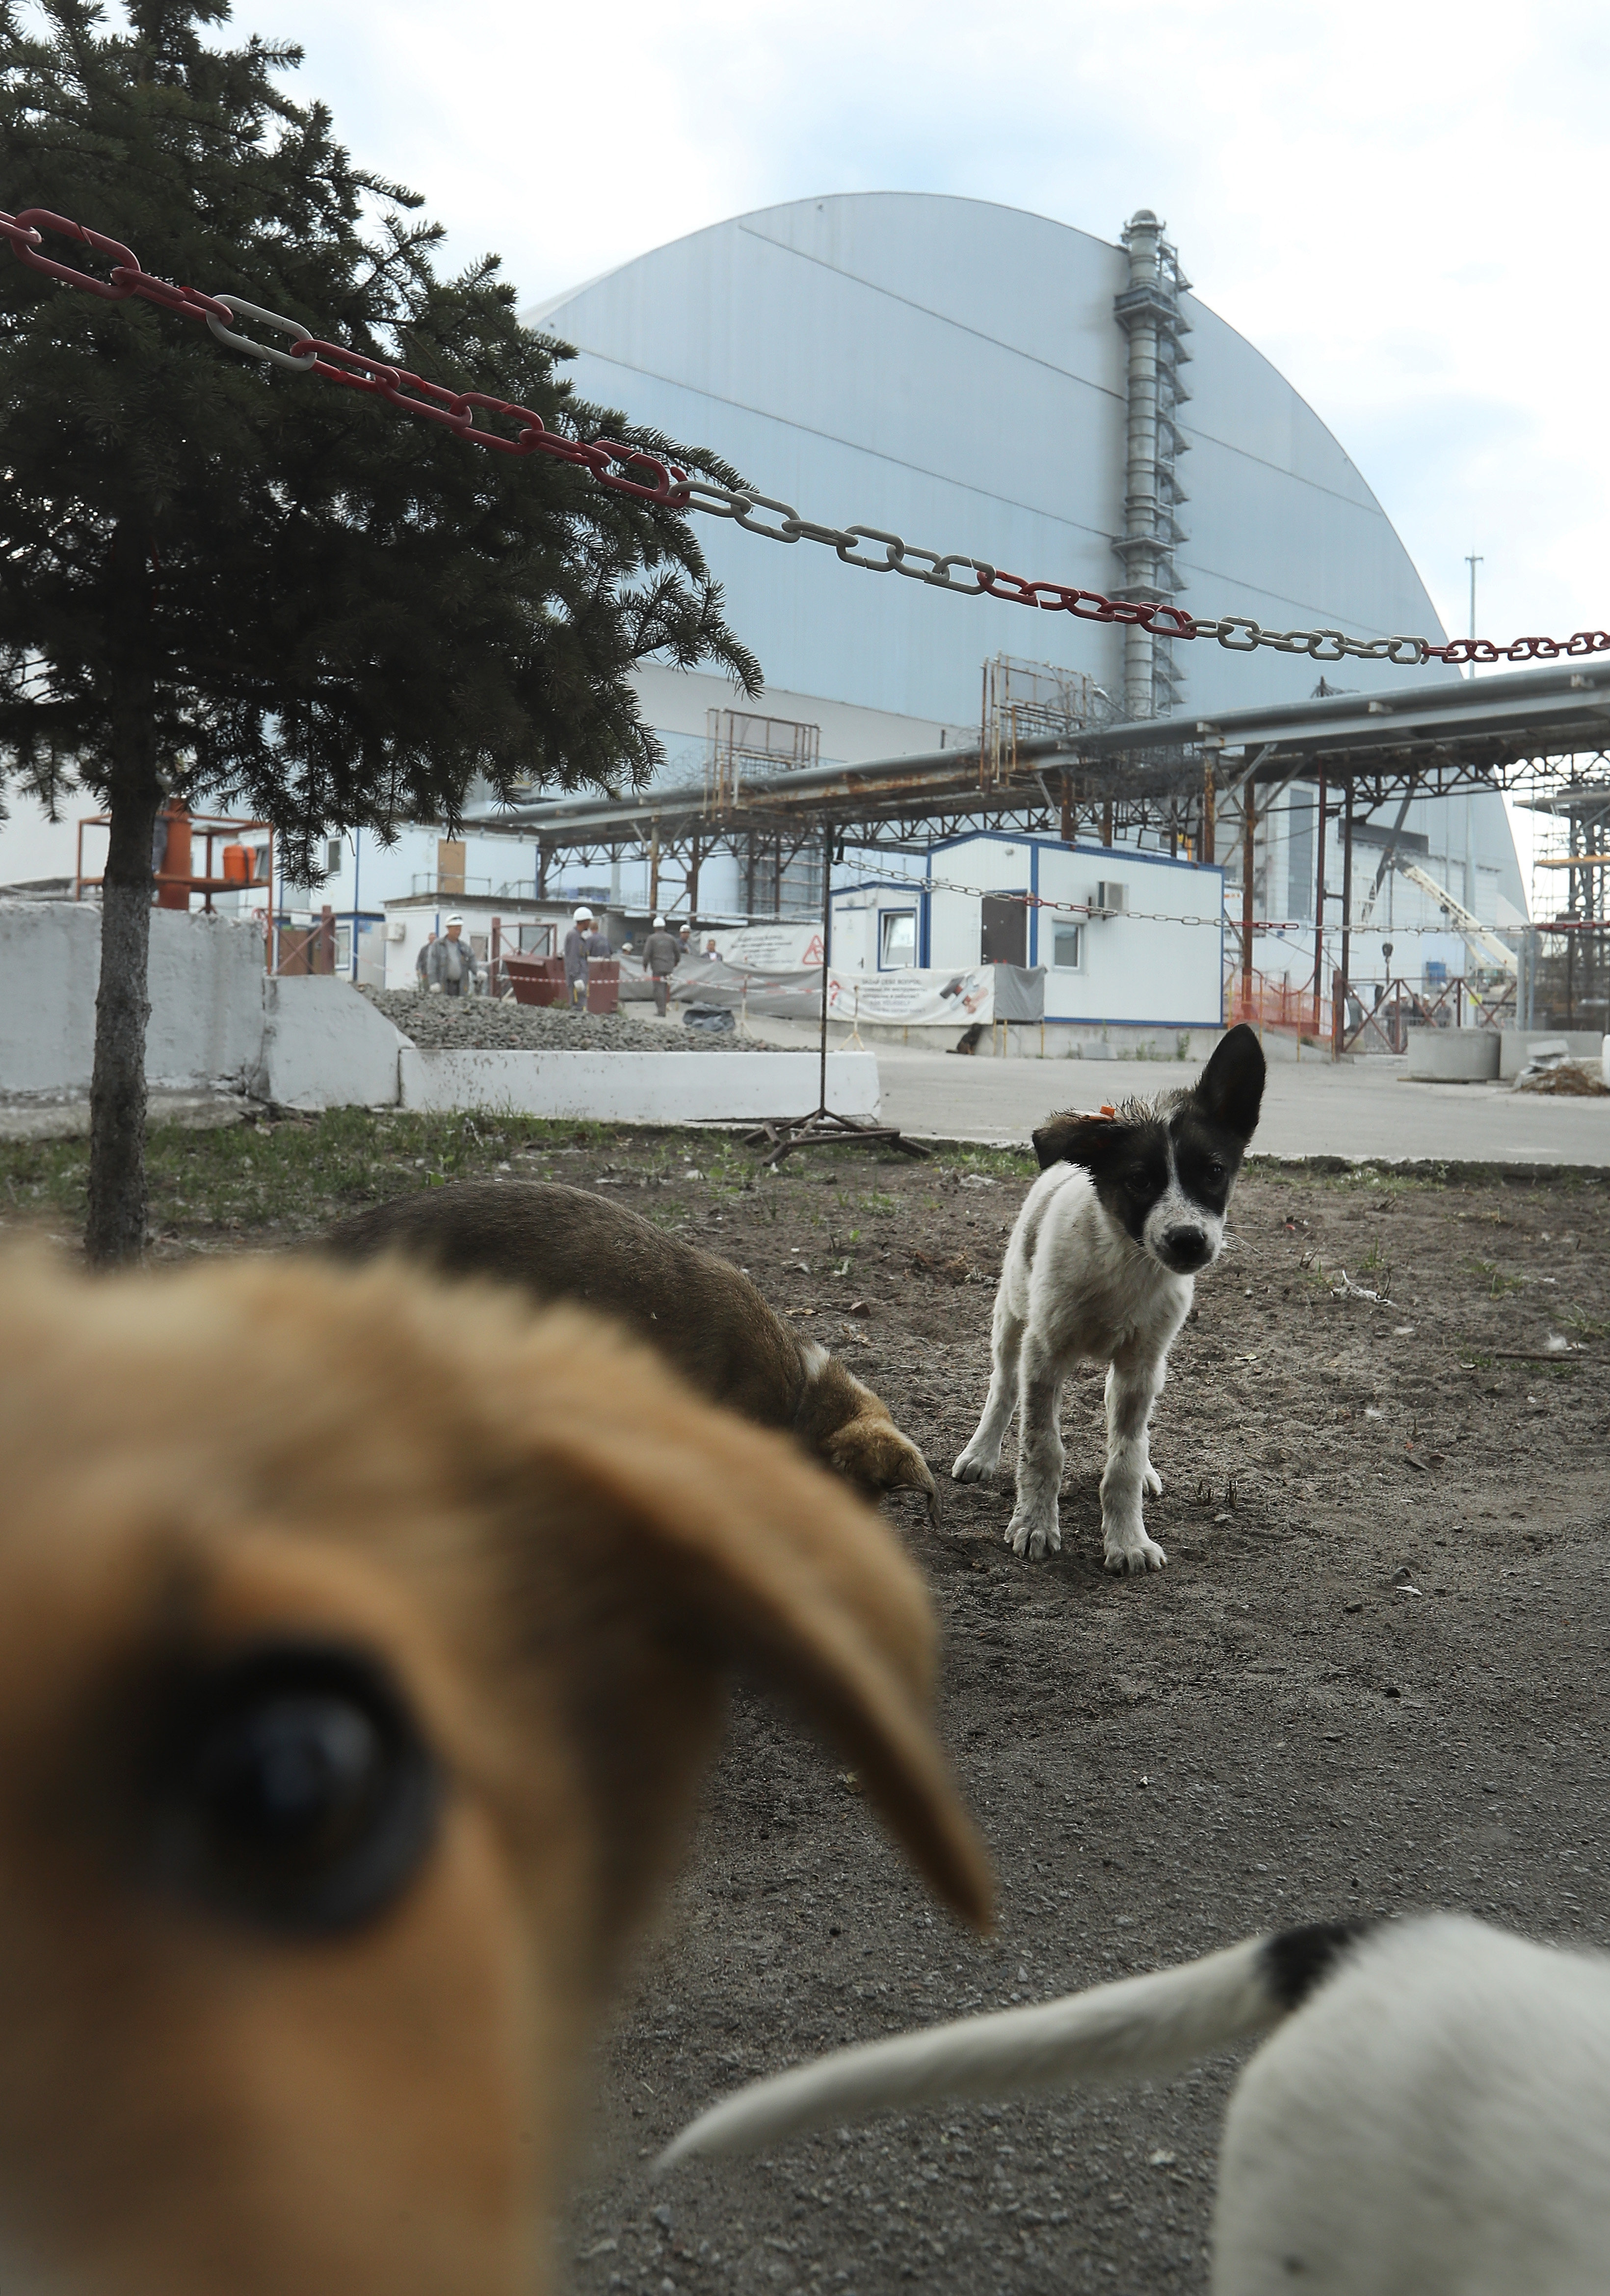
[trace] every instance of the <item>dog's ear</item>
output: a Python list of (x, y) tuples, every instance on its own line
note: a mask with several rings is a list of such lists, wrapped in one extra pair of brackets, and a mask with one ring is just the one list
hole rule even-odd
[(565, 1671), (572, 1715), (587, 1752), (612, 1875), (606, 1925), (630, 1929), (676, 1853), (720, 1713), (723, 1682), (735, 1666), (791, 1695), (847, 1756), (891, 1830), (941, 1897), (972, 1924), (987, 1925), (992, 1898), (988, 1864), (954, 1788), (928, 1718), (937, 1637), (923, 1581), (879, 1517), (785, 1437), (757, 1429), (698, 1399), (654, 1357), (573, 1310), (552, 1311), (502, 1357), (493, 1406), (539, 1495), (530, 1527), (511, 1523), (512, 1600), (529, 1610), (546, 1663)]
[(919, 1448), (886, 1415), (869, 1413), (850, 1420), (827, 1438), (823, 1449), (831, 1466), (854, 1486), (872, 1495), (897, 1488), (914, 1488), (927, 1495), (930, 1523), (938, 1521), (937, 1495), (934, 1478)]
[(1254, 1030), (1244, 1022), (1228, 1030), (1215, 1048), (1195, 1087), (1195, 1096), (1205, 1113), (1245, 1143), (1251, 1139), (1258, 1123), (1266, 1076), (1264, 1054)]
[(1042, 1172), (1059, 1162), (1069, 1162), (1095, 1172), (1111, 1160), (1127, 1129), (1110, 1115), (1070, 1111), (1053, 1116), (1031, 1136)]

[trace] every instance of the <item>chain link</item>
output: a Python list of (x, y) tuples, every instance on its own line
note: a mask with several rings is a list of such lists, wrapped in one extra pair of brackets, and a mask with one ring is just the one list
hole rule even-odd
[[(880, 888), (894, 887), (917, 893), (942, 890), (977, 898), (987, 898), (1029, 910), (1042, 910), (1053, 915), (1102, 922), (1116, 915), (1096, 902), (1058, 901), (1034, 893), (1010, 893), (940, 877), (908, 877), (891, 873), (877, 881)], [(1134, 922), (1161, 922), (1189, 927), (1229, 927), (1238, 934), (1241, 917), (1226, 910), (1216, 915), (1146, 912), (1127, 907), (1116, 917)], [(1312, 931), (1312, 926), (1303, 920), (1254, 919), (1254, 931)]]
[[(1578, 631), (1566, 640), (1529, 636), (1501, 645), (1484, 639), (1453, 638), (1440, 644), (1413, 635), (1360, 639), (1336, 629), (1273, 631), (1242, 615), (1203, 619), (1172, 603), (1120, 598), (1051, 581), (1020, 577), (961, 553), (941, 554), (866, 524), (838, 529), (802, 518), (792, 505), (757, 492), (700, 480), (645, 452), (607, 439), (579, 441), (549, 430), (536, 413), (478, 392), (454, 393), (385, 361), (318, 339), (304, 325), (233, 294), (210, 295), (147, 275), (129, 249), (105, 235), (44, 209), (27, 209), (15, 217), (0, 212), (0, 233), (21, 263), (109, 302), (136, 297), (208, 325), (219, 342), (257, 360), (380, 397), (401, 413), (437, 423), (469, 444), (511, 455), (540, 454), (584, 470), (601, 487), (671, 510), (731, 519), (748, 532), (790, 546), (803, 540), (832, 549), (842, 563), (877, 574), (895, 573), (964, 596), (984, 596), (1102, 624), (1140, 628), (1164, 640), (1214, 640), (1227, 651), (1251, 653), (1263, 648), (1327, 663), (1350, 659), (1414, 667), (1436, 660), (1451, 664), (1543, 661), (1610, 652), (1610, 631)], [(110, 278), (101, 279), (41, 252), (45, 233), (72, 240), (112, 261)], [(288, 339), (289, 351), (259, 342), (227, 324), (241, 316)], [(513, 436), (476, 423), (477, 411), (517, 426)], [(882, 556), (857, 547), (863, 543), (881, 545)], [(953, 568), (974, 578), (956, 580)], [(774, 512), (773, 524), (755, 513)]]
[[(988, 898), (1006, 905), (1084, 920), (1166, 922), (1189, 927), (1226, 928), (1238, 939), (1243, 924), (1240, 914), (1227, 907), (1216, 914), (1146, 912), (1130, 908), (1116, 913), (1094, 902), (1056, 901), (1034, 893), (1015, 894), (944, 878), (906, 877), (891, 873), (877, 881), (879, 888), (895, 887), (916, 893), (942, 890), (977, 898)], [(1254, 933), (1293, 932), (1312, 937), (1313, 920), (1253, 918)], [(1336, 939), (1337, 928), (1326, 927), (1327, 940)], [(1442, 929), (1404, 927), (1404, 931)], [(1226, 897), (1234, 889), (1225, 884)]]

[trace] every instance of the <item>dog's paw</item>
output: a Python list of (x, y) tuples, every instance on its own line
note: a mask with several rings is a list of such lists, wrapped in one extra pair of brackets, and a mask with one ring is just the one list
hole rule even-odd
[(1146, 1494), (1154, 1498), (1160, 1497), (1163, 1494), (1165, 1487), (1163, 1480), (1155, 1468), (1148, 1463), (1143, 1475), (1143, 1484)]
[(1059, 1526), (1055, 1519), (1049, 1521), (1014, 1515), (1003, 1538), (1015, 1554), (1033, 1561), (1042, 1560), (1047, 1553), (1057, 1554), (1062, 1550)]
[(1127, 1538), (1110, 1538), (1105, 1544), (1104, 1561), (1106, 1570), (1116, 1575), (1137, 1574), (1166, 1567), (1167, 1558), (1162, 1547), (1142, 1531)]
[(993, 1480), (999, 1464), (999, 1452), (993, 1457), (983, 1453), (975, 1454), (969, 1445), (956, 1459), (951, 1472), (952, 1480), (965, 1484)]

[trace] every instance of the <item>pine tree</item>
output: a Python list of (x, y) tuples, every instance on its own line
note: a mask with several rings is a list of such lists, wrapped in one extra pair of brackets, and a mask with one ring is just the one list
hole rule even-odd
[[(165, 796), (244, 808), (276, 824), (290, 876), (315, 881), (317, 841), (329, 831), (434, 821), (453, 827), (478, 776), (504, 796), (520, 783), (639, 787), (660, 761), (627, 676), (644, 658), (718, 664), (753, 693), (759, 668), (731, 630), (685, 517), (598, 486), (580, 468), (477, 448), (366, 392), (297, 375), (219, 347), (205, 327), (140, 299), (100, 300), (0, 254), (0, 767), (53, 808), (80, 786), (109, 814), (92, 1110), (87, 1252), (102, 1264), (138, 1254), (145, 1231), (143, 1060), (153, 823)], [(522, 328), (494, 257), (448, 279), (434, 267), (439, 229), (418, 219), (418, 197), (355, 166), (322, 106), (294, 103), (279, 85), (301, 52), (253, 38), (236, 49), (208, 43), (230, 13), (223, 0), (130, 0), (127, 32), (105, 30), (93, 0), (51, 0), (44, 37), (26, 37), (12, 0), (0, 0), (0, 135), (7, 206), (51, 209), (127, 244), (151, 275), (250, 301), (437, 384), (515, 403), (572, 438), (611, 438), (731, 485), (736, 475), (720, 462), (577, 400), (561, 369), (571, 350)], [(105, 278), (109, 265), (58, 235), (42, 250)]]

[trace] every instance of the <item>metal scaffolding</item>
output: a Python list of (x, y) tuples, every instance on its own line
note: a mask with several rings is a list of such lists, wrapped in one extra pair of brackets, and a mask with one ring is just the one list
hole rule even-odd
[[(1610, 662), (1574, 668), (1566, 663), (1481, 679), (1406, 686), (1388, 695), (1332, 694), (1205, 718), (1078, 723), (1030, 734), (1017, 724), (995, 750), (987, 740), (904, 757), (742, 774), (736, 787), (717, 791), (713, 775), (619, 798), (575, 795), (505, 808), (478, 808), (474, 825), (538, 839), (544, 873), (557, 857), (683, 856), (695, 885), (699, 864), (715, 848), (763, 834), (804, 845), (822, 820), (832, 820), (848, 847), (911, 852), (981, 824), (1110, 845), (1146, 835), (1182, 843), (1190, 857), (1205, 862), (1244, 829), (1247, 798), (1261, 814), (1292, 781), (1322, 782), (1333, 796), (1350, 794), (1358, 818), (1412, 795), (1443, 796), (1467, 791), (1574, 791), (1576, 836), (1588, 835), (1588, 808), (1610, 800)], [(1575, 760), (1565, 782), (1560, 762)]]

